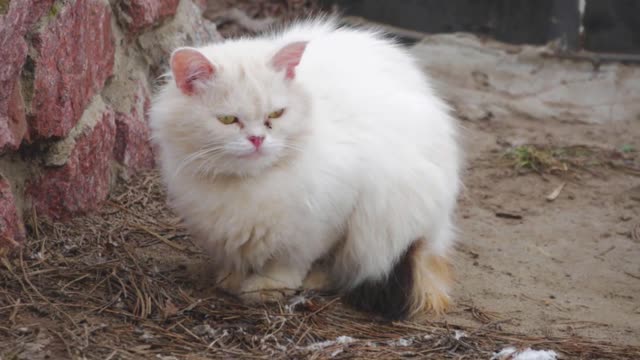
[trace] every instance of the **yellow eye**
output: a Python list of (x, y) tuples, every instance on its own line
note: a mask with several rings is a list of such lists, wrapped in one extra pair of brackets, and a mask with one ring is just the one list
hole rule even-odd
[(284, 112), (284, 109), (279, 109), (281, 110), (274, 111), (269, 114), (268, 113), (268, 118), (271, 119), (273, 119), (281, 117)]
[(219, 116), (217, 117), (220, 122), (226, 125), (232, 124), (237, 122), (238, 120), (239, 119), (235, 116), (230, 115), (226, 115), (224, 116)]

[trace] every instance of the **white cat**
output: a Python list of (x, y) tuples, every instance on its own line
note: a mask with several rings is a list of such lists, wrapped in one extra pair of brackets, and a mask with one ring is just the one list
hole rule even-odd
[(444, 102), (438, 98), (414, 59), (402, 48), (373, 31), (340, 28), (333, 19), (300, 21), (281, 32), (251, 39), (230, 40), (200, 48), (180, 48), (174, 51), (170, 60), (172, 79), (157, 96), (151, 109), (151, 125), (171, 203), (202, 247), (210, 254), (217, 270), (216, 283), (248, 300), (278, 299), (284, 289), (296, 289), (302, 286), (328, 288), (342, 292), (349, 303), (393, 319), (404, 318), (423, 310), (443, 311), (448, 303), (450, 278), (447, 257), (453, 242), (452, 218), (459, 187), (459, 151), (456, 124)]

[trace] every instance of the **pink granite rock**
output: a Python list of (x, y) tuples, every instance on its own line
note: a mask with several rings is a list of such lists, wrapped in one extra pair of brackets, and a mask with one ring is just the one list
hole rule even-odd
[(114, 62), (114, 42), (111, 30), (111, 9), (101, 0), (84, 0), (71, 3), (60, 9), (55, 18), (51, 20), (43, 30), (36, 35), (34, 42), (36, 51), (34, 89), (32, 108), (31, 130), (33, 138), (65, 137), (80, 118), (84, 110), (94, 95), (101, 90), (106, 80), (112, 73)]
[(28, 47), (24, 38), (27, 33), (47, 10), (51, 7), (53, 0), (43, 0), (39, 1), (10, 1), (4, 15), (0, 15), (0, 58), (2, 62), (0, 69), (0, 152), (7, 150), (16, 150), (25, 136), (27, 128), (20, 78), (22, 68), (25, 62)]
[(116, 160), (124, 165), (129, 169), (134, 170), (148, 169), (154, 167), (154, 157), (150, 140), (150, 130), (148, 124), (148, 111), (150, 107), (150, 98), (148, 93), (142, 84), (139, 84), (137, 93), (134, 96), (134, 103), (129, 113), (124, 113), (118, 112), (115, 117), (117, 129), (114, 151), (114, 156)]
[(118, 3), (120, 14), (119, 18), (124, 27), (131, 33), (136, 34), (159, 23), (167, 18), (176, 14), (177, 8), (180, 0), (123, 0)]
[(20, 82), (16, 79), (13, 83), (13, 89), (5, 89), (3, 91), (10, 90), (10, 94), (6, 100), (6, 102), (2, 101), (0, 105), (5, 112), (0, 114), (0, 152), (7, 150), (17, 150), (24, 138), (28, 136), (27, 132), (28, 126), (26, 119), (25, 112), (24, 103), (22, 95)]
[(26, 192), (39, 215), (58, 220), (64, 220), (73, 215), (81, 214), (97, 209), (101, 201), (107, 198), (110, 188), (111, 162), (113, 157), (116, 129), (113, 110), (107, 109), (101, 114), (101, 118), (93, 128), (87, 130), (75, 139), (75, 145), (65, 165), (58, 167), (46, 167), (37, 180), (28, 183)]

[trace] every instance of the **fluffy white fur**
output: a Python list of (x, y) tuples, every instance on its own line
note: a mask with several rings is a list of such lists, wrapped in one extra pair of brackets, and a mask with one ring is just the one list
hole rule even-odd
[[(210, 255), (218, 271), (216, 281), (232, 291), (254, 299), (259, 290), (300, 287), (315, 261), (330, 253), (327, 272), (331, 286), (348, 291), (364, 281), (383, 280), (414, 240), (423, 239), (419, 261), (435, 258), (445, 259), (453, 241), (452, 218), (459, 186), (459, 151), (456, 139), (456, 125), (445, 103), (436, 96), (424, 74), (408, 52), (374, 32), (337, 27), (332, 20), (302, 21), (285, 30), (258, 38), (230, 40), (197, 49), (215, 68), (212, 77), (196, 84), (196, 94), (186, 94), (171, 81), (161, 89), (151, 109), (151, 124), (172, 206), (184, 219), (193, 235)], [(447, 299), (446, 276), (425, 263), (419, 265), (417, 298), (434, 295)], [(286, 79), (285, 72), (272, 64), (276, 53), (290, 44), (302, 41), (308, 42), (292, 80)], [(261, 154), (254, 154), (248, 135), (265, 136)], [(264, 125), (267, 114), (284, 107), (283, 117), (273, 120), (271, 129)], [(223, 125), (216, 116), (236, 115), (244, 124)], [(417, 299), (416, 309), (440, 306), (428, 299)]]

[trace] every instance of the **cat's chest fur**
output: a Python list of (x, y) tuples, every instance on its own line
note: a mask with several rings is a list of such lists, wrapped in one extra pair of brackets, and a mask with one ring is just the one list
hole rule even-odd
[[(326, 160), (319, 164), (316, 156), (315, 161), (303, 159), (285, 169), (277, 169), (249, 179), (229, 179), (215, 182), (195, 178), (170, 186), (170, 192), (174, 195), (179, 212), (186, 215), (187, 223), (197, 236), (197, 240), (210, 253), (224, 262), (226, 258), (241, 259), (240, 263), (260, 266), (273, 254), (282, 252), (301, 253), (297, 247), (320, 246), (337, 241), (343, 234), (343, 228), (357, 196), (354, 176), (344, 169), (347, 159), (334, 157), (319, 157)], [(342, 176), (336, 176), (339, 171)]]

